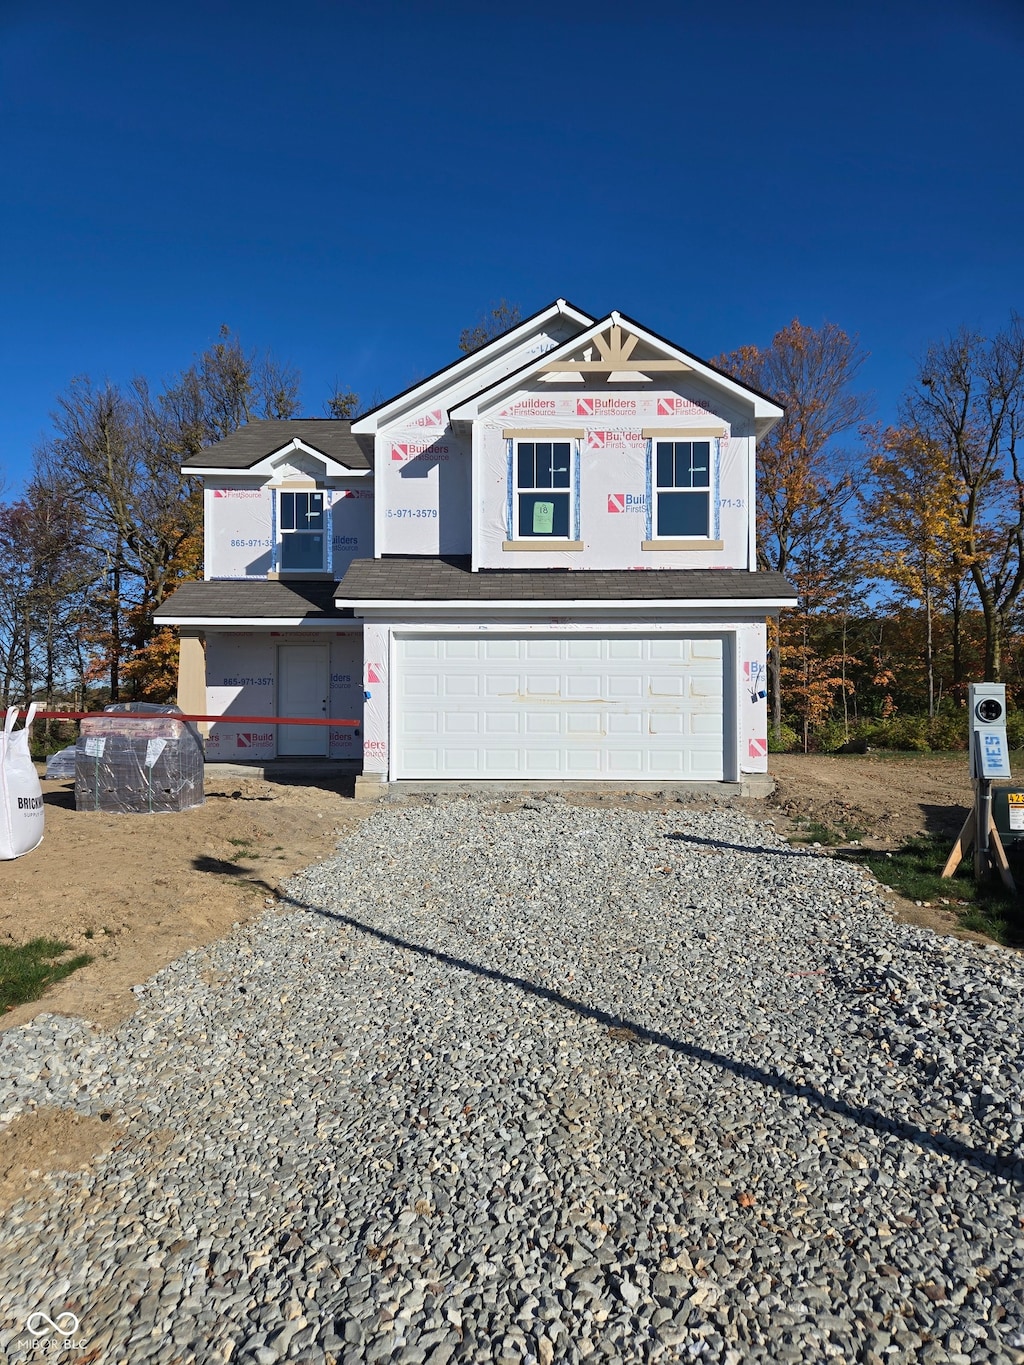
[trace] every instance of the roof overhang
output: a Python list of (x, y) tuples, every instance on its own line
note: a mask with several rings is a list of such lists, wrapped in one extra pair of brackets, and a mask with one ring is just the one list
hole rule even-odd
[(641, 616), (653, 613), (686, 616), (697, 613), (741, 612), (747, 616), (758, 616), (796, 606), (798, 599), (794, 597), (699, 598), (574, 600), (568, 599), (537, 600), (517, 599), (454, 599), (444, 600), (335, 598), (335, 606), (352, 610), (358, 616), (397, 613), (422, 616), (438, 613), (463, 615), (472, 614), (487, 618), (499, 614), (534, 615)]
[(182, 466), (182, 473), (186, 475), (209, 475), (252, 476), (263, 477), (272, 476), (278, 472), (278, 466), (293, 454), (300, 454), (316, 462), (323, 468), (325, 477), (364, 478), (372, 473), (368, 468), (354, 469), (337, 461), (315, 447), (296, 437), (282, 446), (256, 460), (251, 465), (241, 468), (234, 466)]
[(426, 406), (452, 388), (465, 384), (475, 371), (499, 358), (550, 322), (563, 318), (583, 329), (593, 325), (593, 318), (563, 299), (559, 299), (497, 338), (410, 387), (351, 423), (351, 430), (354, 435), (375, 433), (408, 411)]
[(296, 628), (304, 630), (351, 631), (360, 629), (360, 623), (349, 618), (295, 617), (270, 618), (266, 617), (251, 617), (199, 616), (170, 614), (158, 615), (154, 618), (160, 626), (171, 626), (197, 628), (227, 628), (254, 631), (265, 629)]
[[(448, 413), (452, 422), (471, 422), (484, 415), (529, 380), (577, 382), (589, 373), (607, 375), (612, 382), (627, 382), (635, 370), (638, 381), (658, 372), (692, 373), (752, 410), (757, 437), (763, 437), (785, 413), (781, 406), (621, 314), (615, 311), (574, 337), (452, 407)], [(622, 332), (660, 354), (661, 360), (632, 359), (622, 342)], [(598, 359), (579, 361), (572, 357), (591, 342), (598, 353)]]

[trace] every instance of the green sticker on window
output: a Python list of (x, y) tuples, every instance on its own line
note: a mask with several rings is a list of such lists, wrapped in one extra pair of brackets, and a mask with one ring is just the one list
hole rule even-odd
[(533, 534), (549, 534), (553, 533), (554, 506), (553, 502), (539, 501), (533, 505)]

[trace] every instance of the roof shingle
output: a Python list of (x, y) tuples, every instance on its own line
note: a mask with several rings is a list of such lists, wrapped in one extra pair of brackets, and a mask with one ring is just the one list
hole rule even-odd
[(359, 441), (351, 432), (351, 423), (347, 420), (322, 418), (251, 421), (216, 444), (183, 461), (182, 468), (219, 468), (234, 470), (248, 469), (296, 439), (327, 457), (351, 469), (363, 471), (371, 467), (369, 458)]
[(755, 603), (760, 599), (796, 598), (794, 590), (782, 574), (729, 569), (576, 570), (542, 569), (483, 570), (472, 573), (470, 557), (394, 557), (354, 560), (336, 591), (336, 598), (348, 601), (397, 600), (417, 602), (458, 600), (488, 602), (511, 601), (541, 601), (590, 602), (624, 600), (677, 599), (681, 601), (742, 599)]
[(183, 583), (154, 613), (156, 621), (180, 620), (184, 618), (263, 619), (298, 619), (311, 624), (353, 618), (351, 609), (339, 609), (334, 606), (335, 586), (330, 580), (305, 581), (257, 580), (209, 580)]

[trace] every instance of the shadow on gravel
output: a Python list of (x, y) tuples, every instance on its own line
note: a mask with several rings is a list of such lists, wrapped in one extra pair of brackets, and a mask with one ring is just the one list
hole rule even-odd
[(764, 854), (787, 858), (807, 859), (821, 856), (808, 849), (795, 849), (758, 845), (743, 845), (725, 841), (698, 836), (683, 832), (672, 832), (664, 836), (666, 839), (699, 845), (712, 848), (752, 854)]
[(870, 1131), (895, 1136), (988, 1173), (993, 1173), (1013, 1183), (1024, 1185), (1024, 1162), (980, 1151), (955, 1138), (943, 1136), (901, 1120), (891, 1118), (868, 1107), (855, 1105), (750, 1063), (743, 1062), (694, 1043), (688, 1043), (563, 995), (548, 987), (406, 940), (353, 918), (282, 895), (281, 902), (348, 927), (388, 945), (514, 988), (614, 1030), (616, 1036), (653, 1044), (759, 1084), (789, 1098), (803, 1098), (821, 1110), (836, 1115)]

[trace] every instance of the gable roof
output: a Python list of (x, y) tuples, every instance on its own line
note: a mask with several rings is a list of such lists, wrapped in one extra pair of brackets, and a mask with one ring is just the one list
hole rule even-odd
[(450, 384), (467, 376), (505, 351), (510, 349), (548, 322), (562, 317), (578, 325), (581, 331), (591, 325), (595, 319), (563, 298), (557, 300), (534, 313), (506, 332), (413, 384), (353, 421), (353, 431), (358, 434), (374, 432), (391, 414), (394, 409), (403, 405), (409, 406), (414, 395), (422, 392), (422, 401), (427, 404), (431, 393), (443, 388), (439, 381), (444, 380)]
[(368, 471), (371, 466), (366, 454), (351, 431), (352, 422), (345, 419), (319, 418), (265, 419), (250, 422), (215, 444), (186, 459), (181, 466), (183, 471), (249, 470), (261, 461), (298, 441), (302, 446), (332, 462), (355, 471)]
[[(480, 415), (481, 409), (490, 406), (547, 366), (569, 358), (589, 341), (611, 327), (623, 327), (653, 349), (677, 359), (689, 370), (753, 407), (756, 434), (763, 437), (784, 414), (784, 409), (774, 400), (745, 384), (617, 311), (612, 311), (608, 316), (592, 324), (589, 328), (504, 376), (452, 407), (449, 413), (451, 420), (471, 420)], [(630, 362), (632, 368), (642, 372), (644, 368), (643, 359)]]

